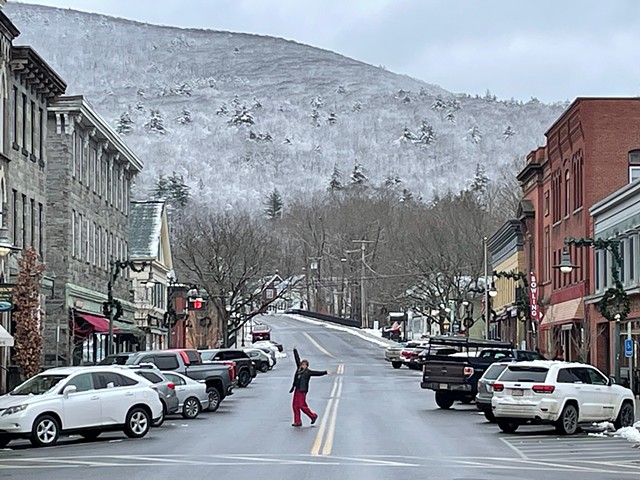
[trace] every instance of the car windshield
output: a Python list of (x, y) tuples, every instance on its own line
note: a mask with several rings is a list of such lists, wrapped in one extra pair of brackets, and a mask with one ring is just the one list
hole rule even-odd
[(67, 374), (40, 374), (28, 380), (13, 390), (9, 395), (40, 395), (46, 393), (56, 386), (59, 382), (67, 377)]
[(548, 372), (548, 368), (543, 367), (523, 366), (518, 366), (514, 365), (507, 368), (499, 378), (500, 381), (519, 382), (544, 382)]

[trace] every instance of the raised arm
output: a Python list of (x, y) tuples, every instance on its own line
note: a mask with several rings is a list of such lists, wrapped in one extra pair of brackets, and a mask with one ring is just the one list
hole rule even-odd
[(309, 369), (308, 371), (311, 377), (312, 376), (323, 376), (328, 374), (328, 371), (319, 371), (311, 370)]
[(297, 367), (300, 367), (300, 362), (301, 360), (298, 352), (296, 348), (294, 346), (293, 351), (294, 357), (296, 364)]

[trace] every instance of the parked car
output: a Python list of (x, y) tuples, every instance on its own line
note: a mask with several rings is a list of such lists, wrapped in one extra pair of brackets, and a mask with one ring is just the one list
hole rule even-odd
[(285, 351), (283, 345), (278, 342), (275, 341), (270, 339), (271, 340), (262, 340), (255, 342), (253, 342), (252, 346), (258, 348), (265, 346), (269, 348), (275, 349), (276, 352), (281, 352)]
[(196, 381), (184, 375), (174, 372), (165, 372), (164, 374), (168, 379), (174, 383), (177, 396), (179, 403), (178, 408), (184, 419), (192, 419), (197, 417), (202, 410), (208, 409), (209, 405), (209, 396), (207, 392), (206, 386), (203, 382)]
[(174, 371), (185, 375), (197, 381), (204, 380), (210, 398), (209, 411), (216, 411), (223, 399), (232, 394), (235, 371), (235, 362), (224, 362), (203, 364), (202, 359), (197, 350), (189, 349), (174, 349), (170, 350), (144, 351), (132, 353), (120, 353), (106, 357), (100, 364), (135, 365), (142, 363), (151, 363), (155, 365), (162, 371)]
[(252, 348), (258, 349), (270, 356), (273, 361), (273, 365), (275, 366), (277, 362), (278, 348), (274, 345), (269, 342), (257, 342), (252, 344)]
[(510, 362), (497, 362), (492, 364), (487, 368), (482, 376), (478, 381), (477, 388), (477, 393), (475, 401), (477, 409), (484, 413), (486, 419), (491, 422), (496, 422), (495, 416), (493, 414), (491, 401), (493, 396), (493, 389), (492, 387), (502, 372), (506, 369)]
[[(451, 407), (456, 400), (465, 403), (471, 403), (477, 395), (477, 382), (489, 365), (498, 361), (512, 360), (517, 361), (544, 359), (539, 353), (521, 350), (513, 349), (510, 343), (491, 340), (477, 339), (462, 337), (443, 336), (430, 338), (430, 348), (423, 353), (420, 361), (423, 366), (423, 378), (420, 388), (434, 390), (436, 403), (440, 408), (447, 409)], [(432, 350), (443, 347), (451, 347), (461, 351), (457, 354), (442, 355), (438, 350), (433, 354)]]
[(204, 362), (223, 361), (233, 361), (236, 365), (236, 374), (238, 381), (238, 386), (244, 388), (248, 386), (256, 375), (256, 368), (252, 361), (244, 351), (237, 349), (208, 349), (206, 350), (200, 350), (199, 352)]
[(256, 367), (259, 371), (264, 373), (268, 371), (273, 367), (274, 363), (274, 359), (270, 355), (266, 353), (262, 350), (255, 348), (245, 348), (244, 351), (254, 363)]
[(56, 444), (60, 435), (76, 433), (87, 439), (96, 439), (103, 431), (122, 430), (129, 438), (141, 438), (147, 434), (153, 421), (161, 418), (163, 407), (157, 392), (149, 381), (128, 370), (106, 366), (89, 367), (60, 367), (50, 369), (31, 378), (0, 398), (0, 446), (4, 448), (13, 438), (28, 438), (34, 446), (50, 446)]
[(164, 422), (166, 415), (176, 413), (179, 409), (179, 404), (178, 397), (175, 390), (175, 384), (163, 375), (161, 371), (150, 362), (149, 364), (125, 366), (140, 376), (154, 384), (158, 392), (159, 397), (163, 405), (163, 415), (153, 423), (153, 427), (160, 427)]
[(405, 343), (398, 343), (400, 344), (391, 345), (386, 348), (385, 351), (384, 357), (387, 362), (390, 362), (393, 368), (398, 369), (402, 367), (403, 363), (401, 353), (407, 344)]
[(503, 432), (514, 433), (520, 425), (528, 423), (554, 425), (558, 433), (566, 435), (574, 434), (582, 423), (611, 421), (617, 429), (635, 424), (635, 401), (633, 393), (627, 388), (616, 384), (594, 367), (586, 364), (554, 361), (531, 361), (511, 364), (507, 366), (493, 386), (492, 408), (499, 427)]
[(401, 350), (400, 355), (401, 360), (404, 365), (411, 369), (415, 369), (416, 370), (420, 368), (419, 363), (419, 355), (422, 351), (428, 349), (430, 344), (428, 340), (422, 341), (413, 341), (406, 343), (405, 347)]
[(270, 335), (271, 331), (268, 325), (262, 324), (254, 324), (251, 331), (251, 337), (253, 342), (264, 340), (270, 340)]

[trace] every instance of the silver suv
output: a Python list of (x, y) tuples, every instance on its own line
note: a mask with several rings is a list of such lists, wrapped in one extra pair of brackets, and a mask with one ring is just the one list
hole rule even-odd
[(165, 377), (162, 372), (154, 364), (145, 363), (138, 365), (130, 365), (123, 367), (135, 372), (139, 376), (151, 382), (157, 391), (160, 399), (163, 405), (163, 415), (153, 423), (154, 428), (162, 425), (167, 415), (175, 413), (179, 411), (179, 400), (175, 390), (175, 384)]

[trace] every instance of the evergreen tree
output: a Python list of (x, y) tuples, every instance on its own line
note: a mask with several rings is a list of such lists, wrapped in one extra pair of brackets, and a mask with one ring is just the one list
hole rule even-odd
[(226, 104), (226, 103), (223, 102), (216, 112), (216, 115), (220, 116), (229, 114), (228, 113), (228, 108)]
[(420, 127), (418, 141), (422, 144), (426, 145), (430, 145), (436, 141), (436, 134), (432, 126), (425, 120), (423, 120)]
[(471, 128), (468, 132), (473, 143), (476, 144), (480, 143), (482, 139), (482, 133), (479, 127), (476, 125)]
[(334, 125), (337, 121), (337, 117), (335, 113), (336, 112), (331, 112), (328, 117), (327, 121), (330, 125)]
[(447, 104), (445, 100), (443, 99), (441, 95), (438, 95), (435, 100), (431, 107), (432, 110), (438, 113), (442, 113), (447, 108)]
[(164, 126), (164, 122), (163, 117), (159, 110), (152, 109), (150, 113), (150, 117), (145, 126), (150, 130), (157, 133), (164, 134), (167, 132)]
[(490, 180), (486, 174), (484, 166), (478, 163), (476, 166), (476, 170), (474, 176), (470, 189), (473, 192), (479, 195), (484, 195), (487, 191), (488, 187), (490, 183)]
[(116, 124), (116, 131), (118, 134), (125, 135), (132, 131), (132, 127), (133, 121), (131, 120), (129, 112), (125, 110), (121, 115)]
[(367, 188), (368, 178), (364, 173), (360, 164), (356, 161), (352, 172), (350, 177), (351, 181), (351, 186)]
[(40, 295), (41, 283), (45, 267), (38, 259), (35, 249), (30, 246), (23, 251), (23, 257), (18, 260), (19, 269), (14, 298), (16, 309), (12, 316), (16, 326), (14, 337), (15, 343), (13, 359), (20, 368), (22, 375), (28, 378), (40, 372), (40, 364), (43, 343), (42, 328), (44, 322), (40, 305)]
[(189, 202), (191, 196), (190, 189), (185, 183), (182, 175), (178, 175), (175, 171), (168, 178), (161, 174), (155, 184), (152, 194), (154, 198), (168, 201), (170, 203), (184, 208)]
[(283, 209), (284, 204), (281, 196), (277, 189), (274, 189), (266, 198), (263, 203), (264, 207), (264, 213), (269, 219), (274, 220), (282, 217)]
[(346, 89), (343, 85), (339, 85), (341, 86), (338, 86), (337, 91), (338, 94), (343, 94), (347, 93)]
[(503, 133), (503, 140), (506, 141), (514, 135), (516, 134), (516, 131), (512, 129), (512, 127), (511, 126), (507, 126)]
[(319, 121), (320, 116), (318, 110), (314, 109), (311, 114), (311, 121), (314, 126), (320, 126), (320, 119)]
[(187, 109), (183, 109), (179, 118), (179, 122), (182, 124), (188, 124), (192, 122), (191, 114), (189, 110)]
[(329, 190), (332, 191), (342, 190), (343, 189), (342, 178), (342, 174), (338, 168), (337, 165), (334, 165), (334, 170), (331, 176), (331, 178), (329, 184)]

